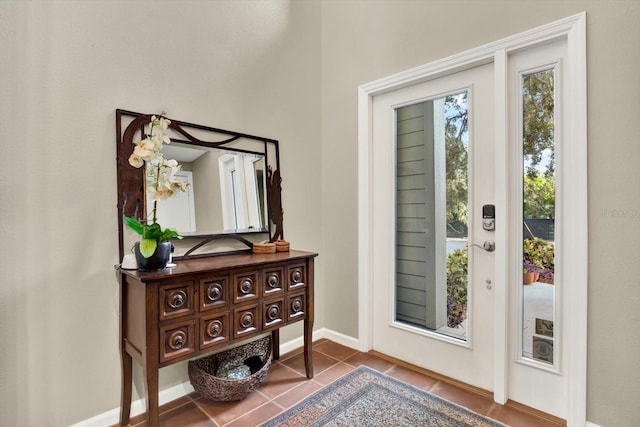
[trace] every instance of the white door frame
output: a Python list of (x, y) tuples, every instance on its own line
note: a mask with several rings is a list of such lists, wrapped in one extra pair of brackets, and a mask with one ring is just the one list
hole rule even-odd
[[(372, 204), (372, 114), (373, 96), (490, 62), (494, 62), (495, 76), (495, 115), (494, 132), (496, 155), (495, 205), (497, 218), (507, 218), (508, 183), (507, 154), (508, 132), (508, 85), (507, 60), (510, 52), (553, 40), (566, 39), (568, 52), (565, 79), (568, 91), (569, 117), (563, 118), (567, 130), (566, 151), (574, 153), (566, 165), (565, 185), (573, 190), (566, 197), (566, 216), (573, 219), (565, 225), (565, 233), (571, 237), (566, 243), (568, 256), (563, 259), (563, 268), (573, 285), (567, 283), (571, 297), (565, 301), (564, 316), (571, 339), (568, 349), (570, 364), (565, 367), (569, 385), (568, 392), (567, 427), (586, 425), (587, 328), (588, 239), (587, 205), (586, 22), (586, 13), (582, 13), (412, 69), (362, 85), (358, 89), (358, 241), (359, 333), (360, 350), (369, 351), (372, 347), (372, 263), (373, 255)], [(508, 278), (508, 264), (496, 265), (494, 284), (495, 303), (494, 382), (494, 401), (504, 404), (508, 398), (508, 297), (505, 284)], [(496, 259), (505, 259), (508, 245), (505, 227), (496, 227)]]

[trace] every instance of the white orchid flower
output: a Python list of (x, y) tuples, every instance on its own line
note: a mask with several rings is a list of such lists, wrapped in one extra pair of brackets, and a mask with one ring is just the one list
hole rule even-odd
[(144, 161), (141, 157), (134, 153), (132, 153), (128, 160), (130, 165), (136, 168), (139, 168), (144, 165)]
[(134, 154), (145, 160), (150, 160), (154, 156), (155, 152), (155, 146), (152, 141), (148, 139), (143, 140), (138, 142), (134, 150)]
[(162, 130), (166, 131), (169, 127), (171, 123), (172, 122), (168, 119), (163, 117), (159, 119), (159, 125)]
[(169, 119), (162, 118), (160, 121), (160, 126), (163, 131), (163, 139), (164, 143), (169, 144), (171, 143), (171, 140), (166, 131), (167, 131), (168, 127), (170, 126), (171, 122)]
[(160, 147), (163, 143), (170, 144), (171, 140), (166, 131), (171, 123), (171, 121), (167, 119), (163, 118), (156, 119), (152, 118), (151, 127), (151, 137), (154, 142)]
[(183, 192), (186, 191), (188, 185), (189, 184), (181, 180), (176, 180), (171, 182), (171, 188), (175, 191), (179, 191)]
[(176, 160), (172, 159), (168, 160), (165, 159), (162, 166), (164, 167), (161, 173), (166, 176), (166, 179), (170, 181), (175, 179), (175, 174), (181, 170), (181, 167)]
[(188, 184), (175, 176), (182, 168), (175, 159), (165, 159), (162, 152), (163, 143), (169, 144), (171, 140), (167, 132), (171, 124), (170, 120), (164, 117), (153, 115), (148, 125), (148, 132), (143, 140), (136, 143), (133, 152), (129, 158), (130, 165), (134, 167), (139, 168), (145, 165), (145, 180), (149, 198), (154, 201), (153, 212), (153, 222), (157, 219), (155, 213), (156, 207), (155, 202), (173, 197), (179, 191), (186, 191)]
[(171, 197), (176, 193), (173, 189), (162, 186), (163, 187), (153, 188), (149, 188), (149, 196), (155, 201), (165, 200)]
[(152, 134), (149, 138), (152, 142), (153, 143), (156, 150), (161, 150), (164, 142), (162, 134), (157, 134), (159, 133), (153, 134), (152, 132)]
[(158, 151), (156, 151), (153, 156), (148, 157), (150, 158), (145, 159), (149, 164), (155, 168), (159, 165), (161, 165), (163, 160), (162, 153)]

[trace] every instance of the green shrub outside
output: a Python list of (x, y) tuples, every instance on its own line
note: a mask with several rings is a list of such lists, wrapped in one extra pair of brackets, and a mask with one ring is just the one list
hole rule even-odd
[(464, 249), (456, 249), (448, 254), (446, 263), (447, 283), (447, 326), (454, 328), (461, 324), (466, 319), (467, 313), (467, 297), (468, 267), (468, 253), (466, 248)]

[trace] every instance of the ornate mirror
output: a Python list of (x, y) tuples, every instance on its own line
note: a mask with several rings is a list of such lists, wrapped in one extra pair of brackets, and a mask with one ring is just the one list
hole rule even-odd
[[(162, 226), (176, 229), (185, 238), (175, 242), (175, 259), (209, 256), (251, 250), (253, 243), (283, 239), (279, 155), (278, 140), (195, 124), (169, 118), (171, 122), (168, 130), (171, 142), (162, 149), (165, 159), (175, 159), (182, 167), (177, 176), (187, 184), (187, 190), (175, 197), (157, 202), (156, 219)], [(135, 147), (134, 143), (143, 139), (152, 115), (117, 109), (116, 113), (118, 214), (120, 258), (131, 249), (137, 237), (124, 226), (124, 215), (144, 221), (149, 218), (151, 208), (145, 185), (146, 176), (144, 168), (135, 168), (127, 162)]]

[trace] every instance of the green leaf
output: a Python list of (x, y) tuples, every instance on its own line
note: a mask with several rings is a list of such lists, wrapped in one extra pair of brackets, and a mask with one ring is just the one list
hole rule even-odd
[(148, 257), (152, 256), (156, 249), (157, 245), (157, 241), (154, 239), (142, 239), (140, 242), (139, 249), (140, 247), (140, 253), (146, 258), (150, 258)]
[(168, 241), (173, 238), (182, 239), (182, 235), (181, 235), (174, 229), (166, 228), (159, 237), (158, 240), (160, 242)]
[(144, 229), (143, 239), (149, 239), (158, 240), (162, 234), (161, 226), (157, 223), (153, 223), (149, 225), (147, 225)]
[(125, 215), (124, 220), (125, 224), (131, 229), (135, 232), (140, 235), (143, 235), (144, 230), (144, 226), (137, 219), (130, 217), (126, 217)]

